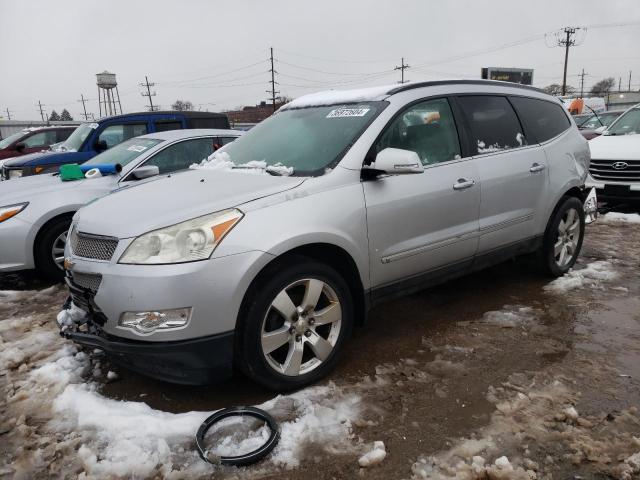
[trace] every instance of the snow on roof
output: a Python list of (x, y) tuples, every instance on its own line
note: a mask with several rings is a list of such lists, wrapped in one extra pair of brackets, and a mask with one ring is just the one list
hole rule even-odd
[(332, 90), (319, 92), (302, 96), (281, 107), (281, 110), (306, 107), (358, 102), (380, 100), (388, 96), (388, 92), (398, 86), (396, 85), (387, 85), (360, 89), (340, 90)]

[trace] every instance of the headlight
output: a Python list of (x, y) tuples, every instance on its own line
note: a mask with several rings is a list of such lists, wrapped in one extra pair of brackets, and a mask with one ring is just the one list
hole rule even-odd
[(184, 308), (158, 311), (138, 312), (124, 312), (121, 316), (118, 322), (119, 327), (133, 330), (137, 333), (143, 335), (152, 333), (157, 330), (161, 330), (174, 329), (183, 327), (188, 323), (191, 313), (191, 308)]
[(119, 263), (124, 264), (162, 264), (181, 263), (208, 259), (216, 247), (227, 233), (239, 222), (243, 215), (239, 210), (231, 209), (200, 217), (168, 227), (156, 230), (142, 235), (134, 240), (120, 258)]
[(0, 207), (0, 223), (16, 215), (26, 208), (28, 202), (17, 204), (8, 206)]
[(21, 169), (9, 169), (8, 172), (8, 178), (10, 179), (14, 179), (19, 178), (23, 176), (23, 170)]

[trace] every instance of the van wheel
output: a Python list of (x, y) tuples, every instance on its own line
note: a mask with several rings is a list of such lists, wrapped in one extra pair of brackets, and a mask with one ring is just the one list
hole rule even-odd
[(585, 223), (585, 216), (582, 202), (574, 197), (565, 197), (556, 210), (548, 225), (539, 255), (544, 272), (554, 277), (562, 276), (573, 267), (580, 252), (584, 237)]
[(64, 250), (67, 239), (67, 233), (71, 224), (71, 217), (65, 217), (55, 220), (45, 225), (39, 234), (34, 249), (34, 258), (36, 268), (41, 277), (49, 281), (58, 282), (63, 280), (64, 276), (63, 264), (64, 260)]
[(332, 370), (352, 330), (354, 312), (352, 296), (344, 279), (334, 270), (328, 266), (304, 257), (297, 257), (283, 268), (274, 269), (272, 275), (264, 275), (250, 287), (245, 300), (245, 314), (239, 321), (236, 363), (243, 372), (257, 382), (272, 390), (285, 391), (299, 388), (317, 381)]

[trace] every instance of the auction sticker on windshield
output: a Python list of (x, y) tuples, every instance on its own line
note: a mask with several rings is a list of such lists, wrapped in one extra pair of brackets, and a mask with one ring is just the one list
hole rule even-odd
[(333, 110), (327, 114), (326, 118), (332, 118), (353, 117), (360, 117), (364, 116), (369, 112), (370, 108), (338, 108)]

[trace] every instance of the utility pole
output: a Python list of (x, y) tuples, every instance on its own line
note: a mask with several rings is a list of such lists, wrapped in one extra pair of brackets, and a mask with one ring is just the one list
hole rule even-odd
[(565, 38), (558, 38), (557, 45), (565, 47), (565, 55), (564, 68), (562, 90), (563, 97), (566, 93), (566, 83), (568, 60), (569, 48), (576, 45), (575, 39), (573, 38), (579, 27), (566, 27), (561, 31), (565, 34)]
[(584, 69), (583, 67), (582, 72), (579, 76), (581, 77), (580, 96), (580, 98), (583, 98), (584, 94), (584, 77), (589, 74), (585, 73)]
[(404, 57), (402, 57), (401, 60), (401, 65), (394, 68), (394, 70), (400, 70), (401, 72), (401, 81), (398, 83), (403, 84), (407, 82), (409, 81), (407, 80), (405, 81), (404, 73), (405, 69), (406, 69), (410, 68), (410, 65), (404, 63)]
[(632, 71), (629, 71), (628, 87), (628, 91), (631, 92), (631, 85)]
[(6, 109), (7, 117), (10, 122), (11, 119), (11, 113), (7, 107)]
[(155, 90), (153, 93), (150, 91), (150, 87), (155, 85), (155, 83), (150, 83), (147, 76), (145, 76), (145, 83), (140, 83), (139, 85), (143, 87), (146, 87), (147, 91), (145, 94), (145, 92), (141, 92), (142, 97), (143, 96), (148, 97), (150, 105), (150, 111), (154, 111), (154, 105), (153, 107), (152, 97), (157, 95), (156, 94)]
[(77, 101), (82, 103), (84, 112), (83, 117), (84, 115), (85, 121), (89, 119), (89, 115), (87, 114), (85, 102), (89, 100), (90, 99), (84, 99), (83, 94), (81, 94), (81, 99)]
[(271, 99), (273, 111), (274, 113), (276, 110), (276, 94), (281, 92), (275, 90), (277, 82), (275, 80), (275, 73), (277, 73), (274, 68), (274, 62), (273, 47), (270, 47), (270, 61), (271, 67), (269, 71), (271, 74), (271, 79), (269, 82), (271, 85), (271, 90), (265, 92), (271, 94)]
[(618, 92), (621, 92), (621, 77), (619, 77), (619, 81)]
[(39, 111), (41, 116), (42, 121), (44, 122), (45, 120), (43, 108), (44, 105), (41, 104), (40, 99), (38, 102)]

